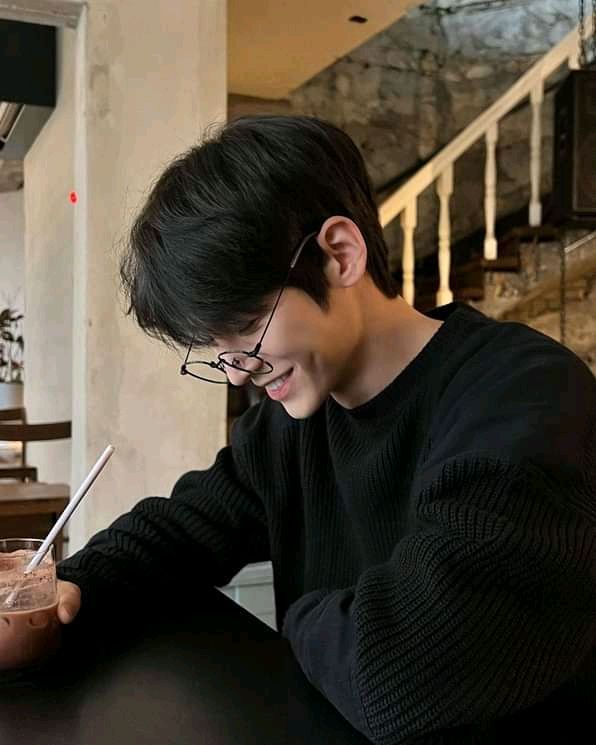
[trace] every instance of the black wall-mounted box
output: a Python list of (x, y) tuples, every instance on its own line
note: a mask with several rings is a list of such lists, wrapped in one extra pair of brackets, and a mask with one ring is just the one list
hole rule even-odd
[(56, 27), (5, 20), (0, 20), (0, 101), (14, 102), (19, 103), (54, 107), (56, 102)]

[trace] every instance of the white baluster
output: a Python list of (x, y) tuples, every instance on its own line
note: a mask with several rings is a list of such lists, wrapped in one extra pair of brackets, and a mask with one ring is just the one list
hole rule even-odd
[(440, 283), (436, 298), (437, 306), (443, 305), (453, 301), (453, 294), (450, 289), (450, 243), (451, 233), (449, 204), (451, 195), (453, 191), (453, 163), (442, 172), (437, 181), (437, 193), (440, 199), (439, 240), (439, 247), (438, 258)]
[(403, 278), (402, 287), (402, 294), (404, 298), (410, 305), (414, 304), (415, 291), (414, 278), (414, 232), (417, 225), (417, 200), (413, 199), (406, 207), (401, 216), (401, 223), (404, 235), (404, 239), (402, 259), (402, 274)]
[(497, 259), (497, 243), (494, 232), (495, 228), (496, 208), (496, 185), (497, 181), (496, 162), (496, 146), (498, 139), (498, 124), (496, 123), (489, 127), (486, 134), (486, 157), (485, 184), (485, 207), (486, 235), (484, 245), (484, 255), (485, 259)]
[(532, 118), (531, 141), (530, 175), (531, 187), (531, 199), (529, 209), (529, 222), (530, 226), (540, 226), (542, 219), (542, 206), (540, 200), (541, 162), (542, 134), (541, 118), (542, 116), (542, 106), (544, 95), (544, 85), (542, 79), (532, 90), (531, 94)]

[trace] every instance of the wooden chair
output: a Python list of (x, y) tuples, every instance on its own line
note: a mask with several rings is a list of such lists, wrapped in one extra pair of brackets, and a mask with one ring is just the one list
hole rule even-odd
[(23, 408), (19, 407), (20, 408), (0, 408), (0, 421), (8, 422), (26, 423), (26, 411), (24, 407)]
[(22, 481), (37, 481), (37, 468), (27, 464), (27, 442), (66, 439), (71, 438), (71, 421), (46, 424), (27, 424), (25, 408), (16, 408), (14, 409), (0, 409), (0, 441), (21, 442), (20, 464), (16, 465), (12, 464), (0, 464), (0, 479), (18, 479)]
[[(19, 479), (23, 481), (37, 481), (37, 469), (33, 467), (25, 465), (26, 459), (26, 443), (21, 443), (21, 451), (19, 457), (20, 465), (8, 464), (4, 464), (0, 463), (0, 479), (4, 478)], [(19, 424), (27, 424), (25, 408), (9, 408), (7, 409), (0, 409), (0, 422), (9, 422)]]
[[(23, 446), (20, 466), (0, 466), (0, 537), (12, 537), (45, 538), (58, 516), (67, 506), (71, 494), (68, 484), (41, 483), (37, 481), (37, 469), (26, 464), (26, 443), (33, 442), (66, 439), (71, 438), (71, 421), (53, 423), (35, 424), (26, 423), (24, 409), (3, 410), (0, 425), (0, 441), (22, 442)], [(56, 538), (55, 546), (57, 562), (62, 558), (64, 541), (68, 540), (61, 534)], [(20, 413), (20, 420), (14, 417)], [(11, 482), (6, 479), (18, 479)]]

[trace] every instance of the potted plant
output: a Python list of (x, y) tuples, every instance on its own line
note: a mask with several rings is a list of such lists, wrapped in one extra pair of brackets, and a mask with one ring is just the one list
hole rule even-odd
[(10, 408), (23, 406), (23, 356), (24, 344), (21, 330), (22, 314), (12, 308), (8, 307), (0, 312), (0, 408)]

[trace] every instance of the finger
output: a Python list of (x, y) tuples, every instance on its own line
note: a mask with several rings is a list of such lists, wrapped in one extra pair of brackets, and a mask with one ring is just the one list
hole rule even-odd
[(58, 607), (58, 618), (64, 625), (72, 622), (78, 613), (80, 606), (80, 598), (79, 593), (73, 590), (74, 591), (64, 591), (60, 597)]
[(74, 604), (66, 602), (61, 602), (58, 607), (58, 617), (61, 623), (66, 624), (64, 625), (71, 623), (75, 618), (78, 611)]

